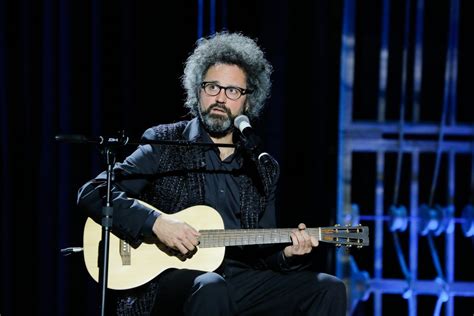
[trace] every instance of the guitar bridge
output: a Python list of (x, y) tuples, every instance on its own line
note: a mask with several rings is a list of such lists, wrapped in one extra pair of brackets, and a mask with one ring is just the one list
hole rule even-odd
[(131, 248), (129, 244), (123, 240), (120, 239), (120, 244), (119, 251), (122, 261), (122, 265), (131, 265)]

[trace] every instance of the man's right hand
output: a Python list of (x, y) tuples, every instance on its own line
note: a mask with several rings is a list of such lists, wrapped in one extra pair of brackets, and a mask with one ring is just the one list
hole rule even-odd
[(168, 247), (178, 250), (184, 255), (191, 251), (192, 252), (198, 244), (198, 238), (200, 235), (198, 231), (186, 223), (166, 214), (162, 213), (155, 221), (152, 229), (157, 238)]

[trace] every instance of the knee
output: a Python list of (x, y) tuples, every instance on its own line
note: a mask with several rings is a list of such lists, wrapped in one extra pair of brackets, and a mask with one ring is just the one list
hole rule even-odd
[(334, 276), (327, 274), (319, 274), (318, 277), (318, 281), (325, 285), (324, 286), (328, 294), (334, 298), (341, 301), (345, 301), (347, 293), (346, 292), (346, 287), (343, 281), (340, 279)]
[(215, 298), (218, 297), (228, 296), (227, 284), (224, 278), (216, 273), (211, 272), (203, 274), (196, 278), (192, 290), (193, 294), (196, 295), (196, 294), (210, 296)]
[(188, 298), (183, 309), (185, 315), (233, 315), (233, 303), (229, 294), (227, 283), (221, 276), (215, 273), (205, 273), (196, 278), (192, 288), (192, 292)]
[(337, 296), (339, 298), (337, 299), (344, 300), (345, 302), (346, 298), (347, 292), (345, 283), (341, 280), (337, 278), (336, 279), (332, 284), (332, 289), (333, 295)]

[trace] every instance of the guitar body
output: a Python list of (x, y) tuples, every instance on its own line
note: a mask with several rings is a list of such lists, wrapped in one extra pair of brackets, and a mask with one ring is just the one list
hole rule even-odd
[[(151, 280), (165, 270), (171, 268), (181, 268), (208, 271), (215, 271), (223, 261), (226, 247), (201, 248), (190, 258), (183, 261), (177, 257), (160, 250), (156, 243), (142, 243), (137, 249), (129, 247), (129, 263), (121, 254), (122, 241), (114, 235), (110, 233), (109, 263), (108, 274), (108, 288), (120, 290), (127, 289), (139, 286)], [(224, 223), (219, 213), (211, 207), (200, 205), (182, 210), (175, 214), (170, 215), (189, 224), (198, 230), (217, 229), (224, 229)], [(85, 264), (88, 271), (95, 281), (99, 281), (99, 243), (101, 239), (102, 227), (88, 217), (85, 225), (84, 232), (83, 247)]]

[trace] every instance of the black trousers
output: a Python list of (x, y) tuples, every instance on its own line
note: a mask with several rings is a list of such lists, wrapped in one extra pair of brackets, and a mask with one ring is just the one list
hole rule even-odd
[(160, 275), (157, 285), (157, 294), (152, 315), (203, 315), (207, 316), (216, 315), (324, 315), (341, 316), (346, 315), (346, 289), (344, 283), (336, 277), (327, 274), (310, 271), (294, 271), (286, 273), (281, 273), (269, 270), (256, 270), (242, 264), (233, 262), (227, 264), (221, 274), (191, 270), (169, 270)]

